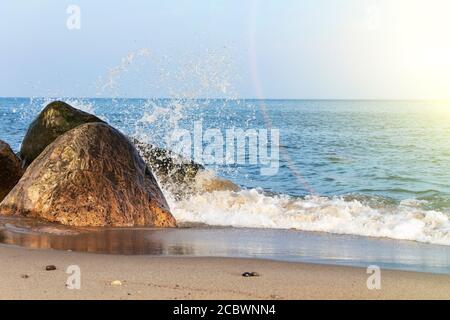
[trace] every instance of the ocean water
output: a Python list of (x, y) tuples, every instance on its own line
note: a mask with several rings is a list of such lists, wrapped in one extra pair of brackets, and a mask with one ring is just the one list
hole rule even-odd
[[(280, 134), (279, 149), (280, 154), (278, 173), (269, 176), (261, 174), (261, 164), (207, 165), (211, 175), (217, 175), (231, 180), (241, 186), (241, 192), (219, 191), (194, 194), (187, 199), (177, 200), (165, 190), (173, 214), (181, 223), (252, 228), (289, 229), (417, 241), (448, 246), (450, 242), (450, 105), (446, 102), (420, 101), (352, 101), (274, 100), (104, 99), (59, 98), (78, 108), (96, 114), (126, 134), (163, 147), (169, 147), (167, 139), (175, 130), (185, 129), (193, 133), (195, 123), (201, 123), (203, 130), (217, 129), (225, 135), (226, 129), (278, 129)], [(18, 151), (28, 126), (33, 119), (46, 104), (55, 99), (41, 98), (0, 98), (0, 137)]]

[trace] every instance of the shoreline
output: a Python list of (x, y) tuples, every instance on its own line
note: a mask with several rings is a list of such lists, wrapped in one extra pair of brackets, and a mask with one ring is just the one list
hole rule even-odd
[(450, 275), (450, 247), (409, 241), (346, 235), (342, 235), (294, 230), (236, 228), (220, 227), (208, 227), (161, 229), (134, 228), (130, 229), (118, 228), (109, 228), (94, 230), (80, 230), (33, 220), (0, 218), (0, 243), (36, 249), (55, 249), (64, 251), (85, 252), (133, 256), (137, 255), (162, 257), (167, 256), (268, 259), (278, 261), (361, 267), (365, 268), (370, 265), (377, 265), (384, 269), (442, 274)]
[[(156, 256), (136, 256), (97, 254), (45, 249), (32, 249), (1, 244), (0, 249), (0, 299), (174, 299), (245, 299), (249, 300), (270, 299), (450, 299), (450, 275), (433, 274), (404, 271), (381, 270), (381, 290), (368, 290), (366, 283), (368, 276), (365, 268), (241, 258)], [(65, 286), (68, 276), (66, 269), (71, 265), (79, 265), (81, 273), (81, 288), (70, 290)], [(247, 271), (257, 271), (261, 276), (246, 278), (241, 274)], [(56, 265), (56, 271), (45, 271), (46, 265)], [(120, 281), (121, 285), (111, 285), (116, 280)]]

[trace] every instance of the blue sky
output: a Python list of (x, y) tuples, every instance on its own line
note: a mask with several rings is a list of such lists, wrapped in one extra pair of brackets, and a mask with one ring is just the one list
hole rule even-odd
[[(0, 3), (0, 33), (2, 44), (0, 52), (0, 96), (59, 96), (82, 97), (109, 96), (138, 97), (197, 96), (220, 97), (225, 96), (255, 98), (380, 99), (449, 99), (450, 68), (449, 63), (450, 44), (448, 15), (450, 6), (446, 0), (316, 0), (312, 1), (292, 0), (227, 0), (205, 1), (196, 0), (142, 1), (133, 0), (123, 1), (40, 0), (28, 1), (5, 0)], [(81, 29), (69, 30), (66, 25), (69, 15), (66, 11), (69, 5), (77, 5), (81, 11)], [(133, 63), (123, 60), (132, 55)], [(108, 86), (108, 79), (114, 81), (114, 86)]]

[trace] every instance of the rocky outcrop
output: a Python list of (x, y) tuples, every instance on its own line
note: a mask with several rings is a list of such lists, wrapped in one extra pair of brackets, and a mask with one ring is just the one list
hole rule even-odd
[[(17, 184), (0, 205), (0, 215), (19, 215), (39, 218), (52, 222), (58, 222), (66, 225), (81, 226), (140, 226), (173, 227), (177, 224), (171, 214), (167, 203), (153, 175), (130, 141), (117, 130), (104, 123), (87, 123), (79, 126), (67, 132), (58, 138), (35, 159)], [(47, 130), (51, 133), (46, 140), (53, 136), (52, 130)], [(44, 128), (50, 128), (45, 121)], [(68, 126), (75, 123), (68, 121)]]
[(219, 191), (229, 190), (236, 191), (240, 188), (231, 181), (218, 177), (205, 169), (205, 167), (191, 160), (186, 159), (176, 153), (141, 142), (136, 139), (132, 139), (132, 141), (140, 153), (145, 162), (152, 170), (158, 178), (161, 186), (177, 198), (183, 198), (193, 193), (197, 193)]
[(95, 116), (72, 107), (66, 103), (61, 101), (54, 101), (47, 105), (30, 125), (22, 144), (20, 152), (20, 158), (22, 159), (24, 167), (30, 165), (34, 159), (38, 157), (41, 152), (57, 138), (68, 131), (82, 124), (96, 122), (104, 122)]
[(183, 189), (188, 185), (192, 184), (198, 172), (205, 169), (203, 166), (190, 160), (185, 159), (179, 155), (167, 150), (148, 144), (141, 142), (136, 139), (132, 139), (132, 141), (146, 163), (153, 171), (158, 178), (161, 184), (166, 187), (175, 186), (179, 189)]
[(10, 192), (17, 183), (21, 177), (23, 173), (20, 163), (19, 159), (14, 153), (8, 144), (0, 140), (0, 202), (4, 199), (6, 195)]

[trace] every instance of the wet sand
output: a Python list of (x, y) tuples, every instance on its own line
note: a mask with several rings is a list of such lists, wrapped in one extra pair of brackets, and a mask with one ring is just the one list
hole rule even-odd
[[(7, 299), (425, 299), (450, 299), (450, 276), (433, 274), (398, 271), (381, 270), (381, 290), (368, 290), (366, 284), (368, 275), (364, 268), (323, 265), (253, 259), (152, 256), (109, 255), (44, 249), (34, 249), (5, 245), (0, 245), (0, 299)], [(81, 272), (81, 290), (66, 288), (66, 268), (70, 265), (79, 265)], [(241, 276), (244, 271), (257, 271), (261, 276), (246, 278)], [(55, 265), (57, 269), (53, 271), (45, 271), (46, 265)], [(122, 285), (114, 286), (110, 284), (118, 279)]]
[(294, 230), (229, 228), (200, 226), (169, 229), (134, 228), (72, 228), (30, 219), (0, 217), (0, 243), (38, 249), (48, 249), (69, 250), (80, 252), (127, 255), (176, 256), (199, 257), (255, 258), (294, 262), (352, 266), (365, 268), (370, 265), (377, 265), (384, 269), (450, 274), (450, 246), (443, 246), (407, 241), (312, 232)]

